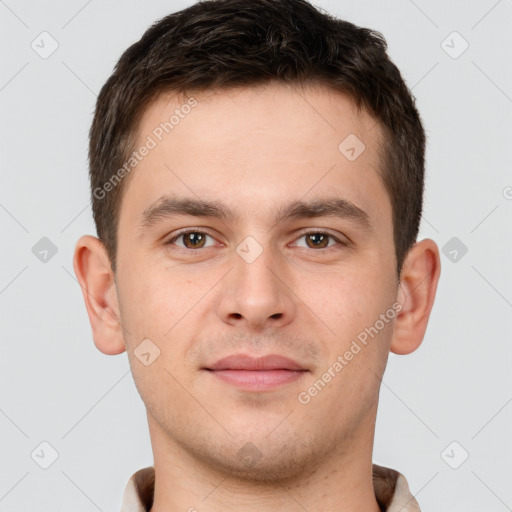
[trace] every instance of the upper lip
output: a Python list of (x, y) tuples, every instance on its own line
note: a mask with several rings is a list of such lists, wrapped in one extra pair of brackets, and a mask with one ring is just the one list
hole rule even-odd
[(275, 354), (271, 354), (260, 357), (254, 357), (244, 354), (234, 354), (222, 358), (205, 368), (213, 371), (230, 370), (276, 370), (280, 369), (289, 370), (306, 370), (297, 362), (287, 357)]

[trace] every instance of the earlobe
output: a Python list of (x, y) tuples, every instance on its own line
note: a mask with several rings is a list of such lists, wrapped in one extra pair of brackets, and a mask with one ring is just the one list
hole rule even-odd
[(103, 244), (98, 238), (87, 235), (81, 237), (76, 244), (73, 261), (73, 267), (81, 288), (92, 330), (95, 345), (102, 352), (109, 355), (121, 354), (125, 349), (122, 329), (119, 318), (119, 306), (117, 302), (116, 286), (113, 273), (107, 253)]
[(411, 353), (418, 348), (423, 340), (434, 301), (440, 274), (440, 259), (438, 247), (432, 239), (424, 239), (413, 246), (408, 253), (403, 265), (397, 299), (402, 306), (400, 313), (396, 316), (390, 350), (394, 353), (403, 355)]

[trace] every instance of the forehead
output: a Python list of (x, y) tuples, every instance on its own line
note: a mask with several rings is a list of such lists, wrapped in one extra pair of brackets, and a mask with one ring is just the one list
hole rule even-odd
[(163, 94), (146, 108), (138, 127), (135, 150), (149, 144), (151, 148), (130, 174), (123, 196), (121, 215), (129, 215), (130, 223), (161, 196), (169, 193), (223, 202), (239, 213), (256, 211), (273, 218), (273, 211), (289, 200), (339, 195), (354, 202), (379, 222), (391, 222), (391, 206), (382, 181), (380, 159), (382, 132), (379, 123), (363, 110), (359, 110), (348, 96), (323, 86), (296, 87), (272, 84), (263, 86), (202, 92), (188, 95), (173, 93)]

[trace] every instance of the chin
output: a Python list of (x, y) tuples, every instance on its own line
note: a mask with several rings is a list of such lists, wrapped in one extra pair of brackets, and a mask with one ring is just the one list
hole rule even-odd
[(329, 451), (325, 446), (325, 453), (321, 453), (317, 444), (300, 436), (295, 432), (283, 432), (282, 436), (269, 436), (267, 428), (264, 432), (250, 435), (238, 436), (239, 440), (227, 443), (216, 444), (211, 438), (209, 445), (205, 439), (200, 446), (195, 445), (193, 451), (195, 457), (227, 477), (237, 480), (265, 484), (283, 485), (290, 481), (296, 481), (297, 477), (304, 477), (312, 473), (317, 465)]

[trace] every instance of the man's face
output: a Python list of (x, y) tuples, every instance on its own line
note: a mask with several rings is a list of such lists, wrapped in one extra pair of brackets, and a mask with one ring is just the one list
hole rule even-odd
[[(146, 407), (154, 448), (181, 450), (219, 469), (264, 480), (303, 472), (325, 457), (371, 443), (380, 381), (387, 359), (393, 324), (389, 312), (397, 297), (391, 204), (379, 173), (380, 126), (345, 96), (322, 87), (303, 90), (277, 85), (194, 95), (198, 102), (159, 142), (154, 131), (185, 103), (175, 95), (165, 95), (149, 106), (140, 124), (138, 148), (150, 137), (158, 143), (131, 173), (122, 199), (118, 237), (117, 294), (127, 350), (135, 382)], [(295, 360), (303, 371), (277, 370), (270, 372), (212, 371), (215, 361), (235, 353), (255, 357), (276, 354)], [(214, 203), (233, 215), (220, 217), (211, 209), (198, 216), (159, 209), (164, 198)], [(322, 203), (335, 200), (346, 201), (334, 216), (332, 205), (320, 217), (300, 208), (290, 209), (291, 203)], [(153, 359), (155, 344), (161, 354), (146, 367), (133, 352), (145, 340)], [(362, 147), (353, 134), (366, 145), (364, 151), (354, 159)], [(353, 358), (343, 357), (352, 348)]]

